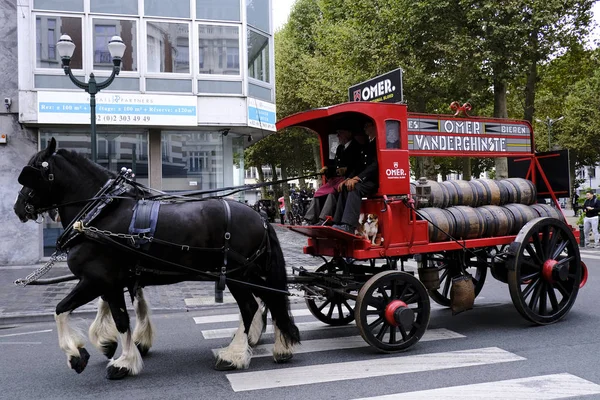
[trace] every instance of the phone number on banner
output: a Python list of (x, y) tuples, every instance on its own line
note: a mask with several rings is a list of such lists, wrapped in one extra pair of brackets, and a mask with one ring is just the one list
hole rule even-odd
[(132, 122), (130, 123), (151, 122), (151, 116), (143, 115), (123, 115), (105, 114), (100, 115), (96, 115), (96, 123), (125, 123)]

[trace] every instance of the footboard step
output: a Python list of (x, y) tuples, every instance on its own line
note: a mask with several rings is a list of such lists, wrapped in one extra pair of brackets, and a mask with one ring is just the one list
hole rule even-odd
[[(352, 336), (348, 337), (342, 337), (302, 341), (301, 345), (295, 347), (294, 352), (295, 354), (316, 352), (345, 349), (365, 347), (369, 346), (361, 336)], [(445, 329), (433, 329), (426, 332), (420, 341), (431, 341), (464, 338), (465, 336), (455, 332)], [(253, 347), (253, 357), (263, 357), (272, 356), (273, 348), (273, 344), (264, 344)], [(220, 349), (213, 349), (213, 354), (217, 354)]]
[(600, 394), (600, 385), (567, 373), (560, 374), (546, 375), (524, 378), (449, 387), (436, 389), (394, 394), (358, 399), (356, 400), (400, 400), (404, 399), (417, 400), (422, 399), (433, 400), (437, 399), (452, 400), (479, 399), (487, 398), (526, 399), (537, 399), (542, 400), (559, 399)]
[(374, 357), (373, 359), (349, 362), (334, 363), (258, 371), (226, 374), (234, 391), (245, 391), (310, 384), (376, 377), (455, 368), (513, 362), (527, 359), (496, 347), (484, 348), (416, 355), (404, 355), (400, 357)]

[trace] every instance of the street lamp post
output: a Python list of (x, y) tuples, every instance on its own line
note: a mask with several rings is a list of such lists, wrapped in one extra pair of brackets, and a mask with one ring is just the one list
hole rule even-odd
[(91, 137), (91, 156), (93, 162), (97, 162), (96, 116), (96, 102), (95, 95), (101, 90), (109, 86), (120, 72), (121, 66), (121, 61), (125, 51), (126, 47), (120, 36), (113, 36), (108, 44), (108, 49), (111, 55), (113, 63), (112, 73), (105, 81), (98, 83), (95, 78), (94, 74), (90, 73), (88, 84), (77, 79), (72, 73), (70, 66), (70, 61), (76, 47), (69, 35), (62, 35), (57, 43), (56, 47), (62, 61), (62, 66), (65, 73), (76, 86), (86, 91), (90, 96)]
[(536, 121), (542, 123), (546, 124), (548, 129), (548, 151), (552, 150), (551, 149), (551, 132), (553, 124), (565, 118), (562, 116), (556, 119), (552, 119), (547, 116), (545, 120), (541, 120), (536, 118)]

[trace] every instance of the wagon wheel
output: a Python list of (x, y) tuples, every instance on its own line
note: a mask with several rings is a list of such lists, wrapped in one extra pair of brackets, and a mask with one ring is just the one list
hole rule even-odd
[(428, 263), (430, 267), (437, 267), (439, 272), (440, 285), (440, 289), (429, 289), (428, 292), (432, 300), (441, 305), (448, 307), (451, 305), (450, 296), (450, 291), (452, 283), (452, 279), (462, 274), (461, 266), (464, 264), (464, 270), (471, 275), (474, 286), (476, 296), (480, 293), (483, 287), (487, 273), (488, 266), (486, 261), (488, 256), (482, 249), (476, 252), (480, 255), (480, 259), (471, 253), (471, 257), (461, 262), (463, 251), (453, 252), (446, 252), (438, 254), (434, 254), (432, 258), (428, 259)]
[[(312, 315), (324, 323), (334, 326), (346, 325), (354, 320), (354, 313), (355, 301), (346, 297), (342, 293), (331, 291), (326, 291), (324, 300), (319, 300), (311, 298), (306, 298), (305, 302)], [(331, 262), (323, 265), (316, 269), (315, 272), (320, 273), (326, 273), (335, 274), (343, 272), (342, 268), (335, 262)]]
[(419, 280), (410, 274), (399, 271), (384, 271), (374, 276), (365, 283), (359, 292), (356, 303), (356, 322), (360, 332), (365, 341), (382, 352), (395, 352), (404, 350), (418, 342), (425, 332), (429, 323), (430, 309), (430, 302), (425, 288)]
[(527, 223), (521, 230), (515, 240), (508, 249), (509, 257), (507, 261), (508, 273), (508, 283), (512, 300), (516, 308), (523, 317), (530, 321), (541, 325), (548, 324), (558, 321), (570, 310), (576, 299), (582, 277), (582, 267), (578, 246), (575, 238), (569, 227), (561, 221), (553, 218), (537, 218)]

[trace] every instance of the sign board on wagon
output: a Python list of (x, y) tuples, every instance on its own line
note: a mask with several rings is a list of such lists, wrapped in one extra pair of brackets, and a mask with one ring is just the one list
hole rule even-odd
[(403, 102), (402, 69), (397, 69), (384, 74), (352, 86), (348, 89), (349, 101), (362, 101), (381, 102), (394, 103)]
[(505, 152), (512, 153), (516, 152), (531, 153), (531, 141), (532, 131), (530, 125), (524, 121), (488, 121), (481, 119), (452, 118), (444, 117), (436, 119), (429, 116), (409, 116), (408, 121), (408, 150), (435, 152), (457, 152), (498, 153)]

